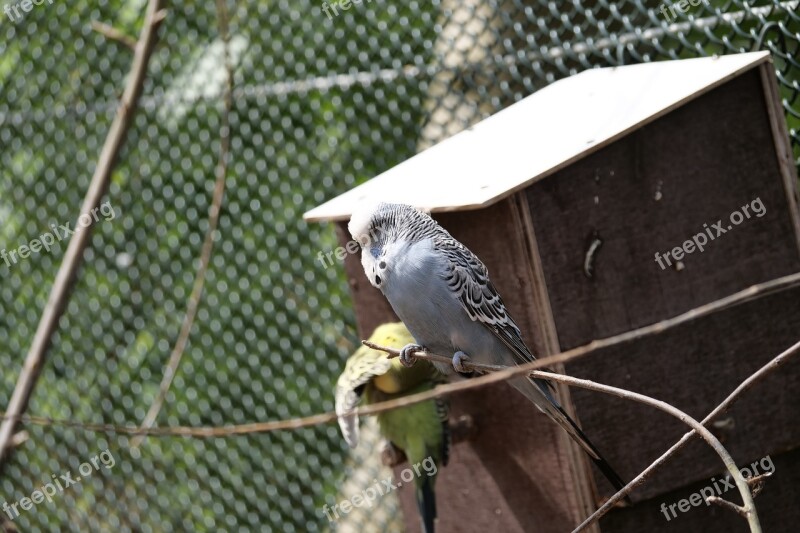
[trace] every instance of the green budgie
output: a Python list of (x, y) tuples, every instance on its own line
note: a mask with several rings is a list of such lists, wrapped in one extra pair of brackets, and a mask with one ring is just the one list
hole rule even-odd
[[(423, 531), (433, 533), (436, 514), (434, 487), (438, 466), (447, 464), (449, 437), (447, 421), (447, 405), (442, 397), (408, 406), (376, 414), (382, 436), (405, 453), (409, 463), (413, 468), (417, 502), (422, 519)], [(367, 405), (429, 390), (444, 379), (431, 363), (422, 361), (410, 368), (403, 365), (398, 358), (389, 359), (384, 352), (361, 346), (348, 360), (343, 372), (338, 379), (335, 396), (336, 410), (343, 436), (351, 448), (358, 444), (358, 420), (353, 411), (362, 398)], [(383, 324), (376, 329), (369, 340), (376, 344), (387, 347), (400, 348), (414, 340), (403, 324), (398, 322)]]

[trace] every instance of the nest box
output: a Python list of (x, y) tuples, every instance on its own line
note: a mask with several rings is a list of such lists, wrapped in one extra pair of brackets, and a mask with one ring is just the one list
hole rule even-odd
[[(800, 228), (796, 173), (770, 55), (762, 52), (589, 70), (555, 83), (305, 214), (306, 220), (335, 222), (342, 245), (350, 239), (345, 227), (353, 208), (366, 199), (408, 203), (427, 210), (452, 234), (480, 257), (533, 352), (541, 357), (676, 316), (757, 284), (800, 271)], [(471, 413), (479, 429), (476, 439), (455, 446), (449, 463), (437, 480), (440, 531), (569, 531), (614, 491), (561, 430), (506, 384), (499, 384), (454, 396), (452, 414)], [(573, 361), (554, 370), (651, 395), (702, 419), (745, 378), (795, 341), (800, 330), (800, 288), (776, 292), (678, 327)], [(800, 371), (796, 366), (777, 373), (745, 395), (713, 428), (741, 466), (769, 458), (776, 470), (756, 503), (765, 530), (781, 530), (800, 519), (798, 479), (800, 472)], [(633, 507), (611, 511), (599, 528), (614, 531), (702, 530), (744, 526), (741, 517), (718, 507), (669, 508), (720, 477), (724, 466), (706, 444), (694, 441), (632, 495)], [(561, 387), (560, 399), (624, 479), (634, 477), (682, 436), (688, 427), (652, 408), (592, 392)], [(364, 339), (379, 324), (396, 318), (383, 296), (367, 282), (357, 254), (348, 254), (343, 264), (350, 280), (359, 330)], [(412, 496), (403, 495), (410, 531), (418, 527)]]

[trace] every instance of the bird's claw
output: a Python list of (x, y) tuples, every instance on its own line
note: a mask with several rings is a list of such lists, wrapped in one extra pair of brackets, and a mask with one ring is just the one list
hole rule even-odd
[(424, 351), (424, 347), (417, 344), (411, 343), (406, 345), (401, 349), (399, 354), (399, 358), (401, 362), (405, 367), (409, 367), (413, 366), (417, 359), (412, 354), (418, 351)]
[(452, 364), (455, 371), (461, 374), (470, 374), (472, 371), (472, 369), (465, 366), (465, 364), (470, 362), (469, 356), (462, 351), (457, 351), (454, 355), (452, 360)]

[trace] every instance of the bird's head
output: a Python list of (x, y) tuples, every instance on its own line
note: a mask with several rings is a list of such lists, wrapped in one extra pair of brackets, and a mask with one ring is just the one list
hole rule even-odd
[(411, 240), (408, 230), (410, 220), (415, 215), (421, 214), (411, 206), (403, 204), (380, 203), (364, 204), (354, 212), (348, 225), (348, 229), (353, 239), (360, 244), (362, 251), (361, 259), (365, 273), (371, 284), (378, 289), (385, 287), (391, 276), (393, 266)]

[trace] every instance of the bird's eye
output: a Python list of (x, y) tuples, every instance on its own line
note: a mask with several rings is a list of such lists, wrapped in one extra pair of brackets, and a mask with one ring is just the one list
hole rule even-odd
[(381, 261), (379, 264), (379, 268), (384, 269), (386, 268), (386, 263), (385, 261)]

